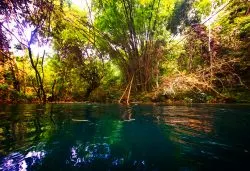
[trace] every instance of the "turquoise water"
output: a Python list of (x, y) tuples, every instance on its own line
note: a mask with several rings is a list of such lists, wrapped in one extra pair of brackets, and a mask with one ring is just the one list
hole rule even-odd
[(45, 106), (37, 105), (0, 105), (0, 170), (155, 170), (235, 170), (250, 170), (250, 105), (208, 105), (174, 106), (140, 105), (123, 106), (114, 104), (109, 104), (102, 105), (98, 104), (49, 104)]

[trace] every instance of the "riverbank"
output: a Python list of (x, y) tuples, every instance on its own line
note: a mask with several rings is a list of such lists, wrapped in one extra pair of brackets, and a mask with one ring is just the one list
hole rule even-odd
[[(169, 93), (159, 92), (144, 92), (140, 93), (132, 92), (129, 101), (132, 104), (153, 104), (176, 105), (181, 105), (197, 103), (214, 104), (225, 104), (229, 103), (231, 104), (236, 103), (234, 104), (250, 103), (250, 91), (246, 89), (243, 91), (233, 91), (226, 93), (222, 95), (215, 94), (211, 92), (206, 92), (192, 91)], [(53, 102), (49, 95), (46, 103), (118, 103), (119, 100), (123, 92), (120, 90), (113, 92), (103, 90), (102, 93), (98, 92), (99, 93), (93, 93), (87, 98), (76, 98), (69, 96), (68, 97), (56, 98)], [(38, 104), (42, 102), (34, 95), (26, 95), (19, 93), (11, 93), (7, 96), (2, 96), (0, 99), (0, 104)], [(127, 101), (126, 98), (122, 100)]]
[[(202, 103), (182, 101), (174, 101), (166, 100), (168, 101), (157, 102), (149, 101), (145, 102), (141, 101), (131, 101), (128, 105), (159, 105), (174, 106), (178, 106), (198, 104), (212, 104), (210, 105), (217, 104), (231, 104), (242, 105), (246, 104), (249, 105), (250, 103), (250, 102), (232, 102), (234, 103), (228, 102), (210, 102)], [(114, 102), (99, 102), (81, 101), (58, 101), (54, 102), (48, 102), (44, 104), (119, 104), (118, 101)], [(0, 104), (10, 105), (15, 104), (43, 104), (38, 101), (28, 102), (4, 102), (0, 101)], [(119, 103), (126, 106), (127, 104)]]

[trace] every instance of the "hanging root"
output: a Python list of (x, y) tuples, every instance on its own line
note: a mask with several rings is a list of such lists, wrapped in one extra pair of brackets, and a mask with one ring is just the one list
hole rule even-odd
[[(126, 100), (126, 103), (128, 106), (131, 92), (131, 90), (134, 78), (134, 75), (133, 75), (130, 82), (126, 87), (126, 88), (118, 102), (119, 103), (121, 103), (123, 99)], [(124, 95), (128, 94), (127, 95), (127, 96)]]

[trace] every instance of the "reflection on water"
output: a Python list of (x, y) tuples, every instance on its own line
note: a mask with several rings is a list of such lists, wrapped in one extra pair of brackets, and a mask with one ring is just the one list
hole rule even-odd
[(68, 165), (69, 163), (69, 161), (74, 166), (79, 166), (92, 163), (94, 161), (98, 159), (109, 159), (110, 157), (110, 148), (108, 144), (106, 143), (100, 144), (102, 143), (99, 143), (95, 144), (87, 144), (84, 148), (83, 144), (79, 144), (71, 148), (71, 155), (69, 160), (65, 160)]
[(166, 123), (162, 126), (166, 128), (162, 129), (170, 129), (168, 128), (170, 125), (172, 128), (172, 132), (170, 135), (170, 139), (179, 143), (187, 143), (187, 139), (194, 140), (194, 136), (196, 138), (200, 137), (201, 138), (204, 136), (208, 135), (213, 132), (214, 126), (214, 115), (213, 111), (206, 109), (192, 108), (185, 106), (181, 107), (181, 108), (177, 106), (171, 106), (167, 107), (163, 107), (163, 113), (156, 116), (161, 122)]
[(132, 106), (81, 104), (53, 104), (44, 106), (40, 105), (4, 105), (0, 106), (0, 170), (87, 170), (209, 170), (213, 169), (222, 170), (238, 170), (239, 167), (249, 169), (248, 163), (250, 147), (250, 140), (248, 132), (250, 129), (250, 106), (244, 106), (215, 105), (179, 106), (136, 105)]

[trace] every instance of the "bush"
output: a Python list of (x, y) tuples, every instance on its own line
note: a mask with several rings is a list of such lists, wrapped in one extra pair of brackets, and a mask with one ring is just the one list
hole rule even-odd
[(3, 83), (5, 84), (0, 84), (0, 95), (1, 99), (0, 100), (3, 101), (7, 100), (8, 98), (8, 92), (9, 94), (8, 88), (8, 84)]
[(0, 91), (3, 91), (8, 90), (8, 86), (9, 88), (8, 84), (4, 83), (2, 84), (0, 84)]
[(107, 100), (107, 93), (103, 88), (99, 87), (92, 91), (89, 97), (89, 101), (94, 102), (106, 102)]

